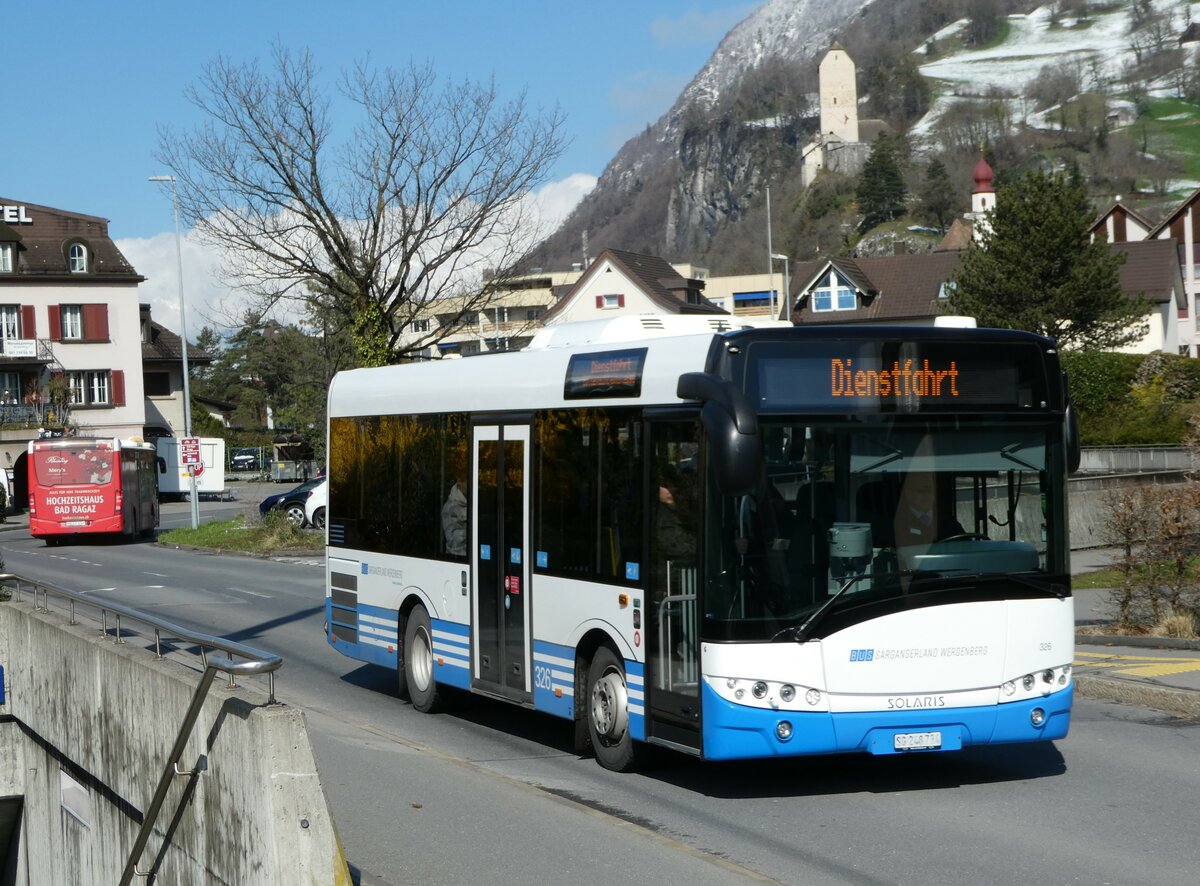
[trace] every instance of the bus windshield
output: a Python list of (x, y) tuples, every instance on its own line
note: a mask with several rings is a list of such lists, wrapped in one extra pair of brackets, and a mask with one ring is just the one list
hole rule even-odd
[(89, 441), (73, 444), (61, 444), (48, 448), (35, 448), (31, 456), (37, 485), (44, 487), (94, 485), (105, 485), (111, 482), (113, 474), (114, 452), (110, 441)]
[(709, 480), (703, 632), (707, 639), (770, 640), (805, 626), (818, 610), (841, 611), (841, 617), (827, 619), (832, 627), (880, 613), (879, 606), (916, 605), (916, 597), (1000, 582), (1021, 585), (1030, 593), (1050, 592), (1066, 571), (1066, 542), (1051, 529), (1062, 522), (1050, 517), (1062, 510), (1061, 430), (1050, 422), (1008, 422), (874, 417), (816, 423), (764, 416), (759, 420), (763, 446), (762, 473), (753, 495), (723, 497)]

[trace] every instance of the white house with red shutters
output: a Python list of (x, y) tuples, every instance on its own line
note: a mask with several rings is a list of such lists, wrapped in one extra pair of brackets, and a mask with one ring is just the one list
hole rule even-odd
[(29, 440), (43, 433), (130, 437), (142, 435), (145, 419), (138, 284), (143, 280), (109, 237), (106, 219), (0, 197), (0, 467), (13, 471)]

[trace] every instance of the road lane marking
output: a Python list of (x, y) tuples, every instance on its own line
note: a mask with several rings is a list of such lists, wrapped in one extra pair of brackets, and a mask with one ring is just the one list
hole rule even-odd
[(166, 574), (163, 574), (155, 572), (143, 571), (143, 574), (158, 577), (170, 577)]
[(1124, 655), (1115, 655), (1103, 653), (1083, 652), (1077, 650), (1075, 665), (1079, 667), (1102, 669), (1133, 676), (1148, 677), (1161, 677), (1194, 672), (1200, 672), (1200, 658)]
[(231, 586), (227, 589), (234, 592), (242, 593), (265, 599), (273, 599), (272, 595), (257, 592), (242, 588)]

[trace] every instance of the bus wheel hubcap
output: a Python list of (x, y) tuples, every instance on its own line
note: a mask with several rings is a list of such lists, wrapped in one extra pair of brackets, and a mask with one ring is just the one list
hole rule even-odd
[(591, 716), (597, 732), (600, 736), (613, 741), (619, 741), (624, 735), (627, 727), (628, 709), (628, 699), (625, 683), (620, 673), (610, 670), (597, 680), (592, 689), (591, 698)]
[(412, 657), (412, 666), (414, 682), (419, 689), (423, 691), (430, 685), (432, 674), (432, 653), (430, 639), (423, 627), (416, 631), (413, 642)]

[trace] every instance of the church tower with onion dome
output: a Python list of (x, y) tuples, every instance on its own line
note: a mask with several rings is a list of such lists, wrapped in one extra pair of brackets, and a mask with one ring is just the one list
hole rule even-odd
[(972, 221), (972, 235), (975, 243), (980, 245), (983, 234), (991, 231), (987, 215), (995, 206), (994, 172), (985, 159), (981, 147), (979, 159), (973, 170), (974, 187), (972, 193), (972, 207), (969, 217)]

